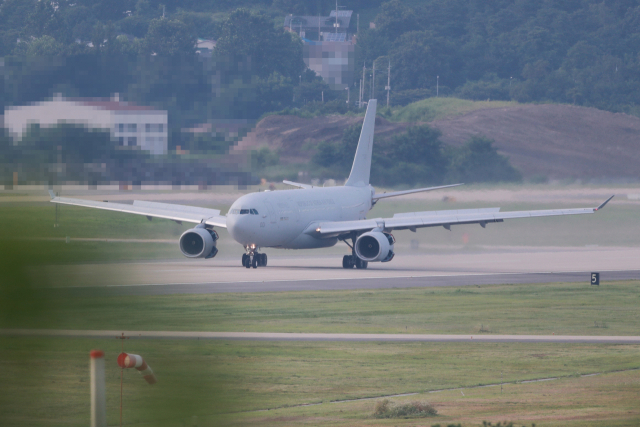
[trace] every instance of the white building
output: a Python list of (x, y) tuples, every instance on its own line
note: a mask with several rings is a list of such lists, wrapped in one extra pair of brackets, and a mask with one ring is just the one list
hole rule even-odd
[(37, 124), (43, 127), (50, 127), (65, 123), (83, 125), (89, 128), (108, 130), (114, 139), (122, 146), (136, 146), (153, 154), (167, 154), (168, 146), (167, 111), (157, 110), (151, 107), (141, 106), (119, 101), (117, 96), (111, 99), (65, 98), (56, 95), (53, 99), (25, 106), (9, 107), (5, 110), (4, 125), (15, 140), (20, 139), (30, 126)]

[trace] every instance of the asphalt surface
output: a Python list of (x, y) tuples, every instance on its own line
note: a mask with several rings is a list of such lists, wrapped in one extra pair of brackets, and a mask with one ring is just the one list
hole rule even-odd
[[(324, 279), (222, 282), (128, 285), (121, 285), (98, 287), (84, 287), (56, 288), (53, 292), (70, 296), (92, 296), (96, 295), (129, 296), (228, 293), (339, 290), (446, 287), (454, 287), (499, 284), (526, 284), (567, 282), (572, 283), (580, 283), (590, 287), (591, 271), (582, 271), (578, 272), (534, 273), (515, 273), (447, 275), (405, 276)], [(600, 271), (600, 286), (606, 286), (608, 282), (626, 280), (640, 280), (640, 270), (628, 270), (624, 271)]]
[(190, 332), (168, 331), (117, 331), (83, 330), (9, 329), (0, 330), (0, 335), (11, 336), (40, 336), (86, 338), (104, 338), (111, 339), (119, 337), (123, 334), (131, 339), (187, 339), (191, 340), (210, 339), (274, 341), (358, 341), (381, 342), (486, 342), (517, 343), (571, 343), (640, 344), (640, 336), (581, 336), (541, 335), (467, 335), (423, 334), (340, 334), (318, 333), (267, 333), (245, 332)]

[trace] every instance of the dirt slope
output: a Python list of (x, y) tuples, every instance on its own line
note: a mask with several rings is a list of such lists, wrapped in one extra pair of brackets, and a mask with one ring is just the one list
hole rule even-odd
[(501, 109), (478, 110), (459, 117), (436, 121), (431, 124), (443, 132), (443, 142), (455, 145), (461, 144), (472, 135), (484, 135), (495, 140), (495, 144), (501, 152), (509, 157), (513, 165), (520, 169), (525, 177), (543, 175), (553, 179), (574, 178), (593, 179), (640, 178), (640, 118), (623, 114), (616, 114), (595, 109), (562, 105), (528, 105)]
[[(623, 114), (616, 114), (595, 109), (561, 105), (524, 105), (505, 108), (479, 110), (457, 117), (435, 121), (429, 124), (443, 131), (442, 141), (448, 144), (461, 145), (473, 135), (483, 135), (495, 140), (495, 144), (501, 152), (509, 157), (513, 165), (522, 171), (525, 177), (546, 176), (552, 179), (640, 179), (640, 118)], [(313, 155), (315, 146), (322, 141), (338, 141), (347, 127), (364, 119), (357, 117), (330, 116), (307, 119), (291, 116), (269, 116), (259, 122), (255, 130), (242, 140), (235, 149), (244, 150), (265, 146), (279, 150), (282, 163), (306, 162)], [(378, 116), (376, 120), (376, 138), (384, 138), (403, 131), (412, 124), (390, 122)]]
[[(313, 154), (318, 143), (324, 141), (337, 141), (341, 139), (346, 128), (352, 125), (363, 121), (363, 117), (348, 117), (335, 115), (308, 119), (292, 116), (269, 116), (260, 121), (254, 130), (250, 133), (236, 146), (236, 150), (247, 150), (265, 146), (279, 151), (281, 162), (285, 164), (292, 163), (303, 163), (308, 161)], [(390, 122), (378, 116), (376, 122), (375, 134), (377, 138), (386, 138), (396, 133), (402, 132), (412, 124), (406, 123), (396, 123)]]

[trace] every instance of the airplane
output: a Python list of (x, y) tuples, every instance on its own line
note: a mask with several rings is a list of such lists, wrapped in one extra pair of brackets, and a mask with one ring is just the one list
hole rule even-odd
[(370, 182), (370, 174), (377, 100), (371, 99), (368, 104), (350, 175), (343, 186), (321, 187), (287, 181), (283, 183), (300, 188), (296, 190), (265, 191), (244, 195), (234, 202), (225, 216), (215, 209), (135, 200), (132, 205), (58, 197), (50, 190), (51, 202), (142, 215), (150, 220), (155, 217), (196, 224), (194, 228), (185, 231), (177, 241), (184, 257), (211, 259), (219, 253), (216, 244), (219, 236), (215, 228), (226, 228), (233, 239), (245, 247), (241, 265), (246, 268), (266, 267), (267, 255), (258, 251), (264, 248), (295, 249), (312, 249), (330, 247), (341, 241), (348, 245), (351, 253), (343, 257), (342, 268), (366, 269), (370, 262), (390, 262), (394, 257), (394, 238), (391, 231), (408, 229), (414, 232), (419, 228), (441, 226), (450, 230), (451, 226), (463, 224), (478, 224), (484, 228), (490, 223), (498, 223), (508, 219), (566, 215), (591, 214), (601, 210), (614, 196), (595, 208), (500, 212), (500, 208), (491, 208), (398, 213), (390, 218), (367, 218), (367, 214), (379, 200), (415, 193), (454, 187), (463, 184), (457, 184), (377, 194)]

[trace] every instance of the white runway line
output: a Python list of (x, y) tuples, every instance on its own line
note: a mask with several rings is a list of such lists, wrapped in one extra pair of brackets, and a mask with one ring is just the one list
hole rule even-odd
[[(138, 287), (159, 286), (192, 285), (204, 284), (211, 285), (246, 284), (247, 283), (276, 283), (299, 282), (333, 281), (342, 280), (360, 280), (383, 279), (415, 279), (453, 277), (475, 277), (512, 275), (516, 276), (536, 274), (544, 275), (553, 274), (576, 274), (583, 273), (588, 274), (588, 272), (578, 270), (576, 271), (552, 271), (530, 272), (503, 272), (471, 273), (439, 274), (415, 275), (393, 276), (372, 276), (350, 277), (321, 278), (313, 279), (283, 279), (261, 280), (230, 281), (198, 282), (143, 284), (128, 284), (114, 285), (94, 286), (95, 288), (104, 287)], [(609, 270), (599, 269), (598, 272), (611, 272), (620, 270)], [(169, 271), (183, 271), (181, 270), (166, 270)], [(58, 288), (66, 288), (64, 287), (55, 287)]]
[(244, 340), (297, 341), (364, 341), (407, 342), (500, 342), (537, 343), (541, 342), (576, 343), (605, 343), (628, 344), (640, 344), (640, 336), (584, 336), (550, 335), (456, 335), (434, 334), (344, 334), (316, 333), (281, 333), (259, 332), (202, 332), (168, 331), (128, 331), (76, 330), (20, 329), (0, 329), (0, 335), (9, 336), (40, 336), (63, 337), (92, 338), (111, 338), (119, 336), (123, 333), (133, 339), (219, 339)]

